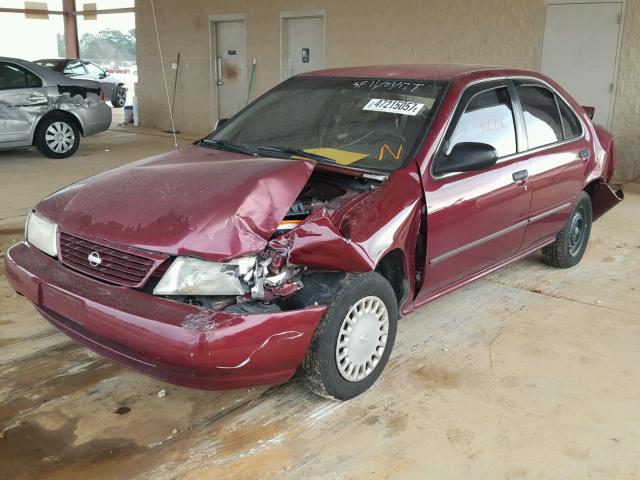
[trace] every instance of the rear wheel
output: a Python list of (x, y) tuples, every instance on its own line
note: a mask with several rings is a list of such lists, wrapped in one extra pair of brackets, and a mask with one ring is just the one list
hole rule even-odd
[(552, 266), (559, 268), (569, 268), (578, 264), (582, 258), (586, 250), (590, 235), (592, 220), (592, 206), (590, 197), (586, 192), (582, 192), (566, 225), (562, 231), (558, 233), (555, 242), (547, 246), (542, 249), (543, 261)]
[(65, 158), (73, 155), (79, 146), (80, 136), (80, 132), (75, 122), (69, 119), (66, 115), (58, 114), (52, 114), (41, 121), (36, 131), (34, 141), (35, 146), (41, 153), (50, 158)]
[(394, 344), (397, 326), (398, 312), (397, 300), (394, 292), (388, 281), (377, 272), (366, 274), (349, 276), (323, 316), (314, 335), (312, 343), (302, 364), (305, 382), (309, 389), (319, 395), (340, 400), (347, 400), (356, 396), (368, 389), (377, 379), (386, 365)]

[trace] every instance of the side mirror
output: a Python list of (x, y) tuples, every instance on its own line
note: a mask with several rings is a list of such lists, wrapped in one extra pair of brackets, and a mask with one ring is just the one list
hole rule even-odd
[(110, 75), (106, 72), (102, 72), (99, 76), (101, 78), (105, 78)]
[(482, 170), (492, 166), (496, 164), (498, 157), (496, 149), (492, 146), (487, 144), (474, 142), (461, 142), (454, 146), (449, 155), (439, 158), (436, 164), (434, 171), (434, 175)]
[(221, 127), (230, 120), (227, 118), (222, 118), (217, 121), (215, 126), (214, 129), (215, 130), (219, 129)]

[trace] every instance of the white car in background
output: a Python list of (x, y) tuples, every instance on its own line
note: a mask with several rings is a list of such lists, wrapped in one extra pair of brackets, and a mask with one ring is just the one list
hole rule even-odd
[(0, 57), (0, 149), (7, 149), (34, 146), (43, 154), (51, 158), (65, 158), (71, 156), (78, 148), (81, 136), (93, 135), (108, 129), (112, 119), (111, 110), (104, 100), (100, 84), (94, 81), (69, 78), (61, 74), (31, 62), (14, 58)]
[(114, 108), (122, 108), (126, 104), (127, 92), (127, 88), (124, 82), (117, 77), (112, 75), (99, 66), (92, 62), (87, 60), (72, 58), (65, 58), (61, 59), (41, 59), (34, 62), (39, 65), (48, 68), (71, 78), (84, 79), (98, 81), (107, 100), (110, 101)]

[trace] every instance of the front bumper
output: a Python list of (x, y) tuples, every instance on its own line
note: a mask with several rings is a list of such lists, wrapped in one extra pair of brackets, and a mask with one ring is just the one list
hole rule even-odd
[(12, 247), (6, 252), (5, 265), (8, 280), (15, 290), (29, 299), (46, 319), (73, 339), (102, 355), (145, 374), (178, 385), (211, 390), (236, 388), (285, 382), (294, 374), (307, 349), (318, 322), (326, 309), (326, 305), (284, 312), (246, 315), (213, 311), (156, 297), (130, 288), (107, 285), (74, 272), (35, 248), (23, 242)]

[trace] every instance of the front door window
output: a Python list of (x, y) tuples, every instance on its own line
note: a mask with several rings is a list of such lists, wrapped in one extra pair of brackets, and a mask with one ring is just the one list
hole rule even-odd
[(446, 146), (445, 153), (449, 154), (451, 150), (456, 144), (464, 142), (473, 142), (489, 144), (495, 148), (499, 158), (516, 153), (516, 133), (513, 112), (507, 88), (503, 87), (485, 91), (477, 94), (469, 102)]

